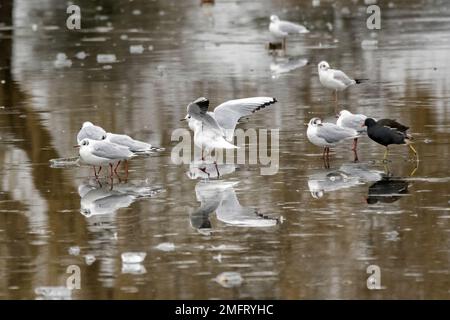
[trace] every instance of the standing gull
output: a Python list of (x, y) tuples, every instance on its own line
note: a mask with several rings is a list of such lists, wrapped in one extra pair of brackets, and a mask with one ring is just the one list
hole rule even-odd
[(327, 88), (335, 91), (335, 105), (337, 105), (338, 97), (338, 91), (342, 91), (346, 89), (350, 86), (361, 83), (366, 79), (352, 79), (346, 75), (343, 71), (335, 69), (331, 69), (329, 65), (326, 61), (323, 61), (318, 64), (318, 68), (319, 78), (322, 85)]
[[(400, 128), (408, 128), (394, 121), (396, 120), (383, 119), (378, 122), (371, 118), (367, 118), (364, 123), (367, 128), (367, 133), (370, 139), (386, 147), (383, 160), (386, 160), (389, 151), (388, 146), (392, 144), (400, 144), (407, 145), (413, 152), (418, 162), (418, 156), (417, 152), (412, 145), (411, 136), (407, 134), (405, 129), (403, 132), (394, 127), (390, 127), (385, 125), (382, 125), (383, 123), (397, 126), (399, 125), (403, 126)], [(393, 120), (396, 124), (392, 123)]]
[[(107, 132), (101, 127), (97, 126), (90, 122), (84, 122), (82, 127), (77, 136), (78, 145), (80, 144), (82, 139), (87, 138), (93, 140), (102, 140), (122, 146), (127, 147), (131, 152), (139, 154), (147, 154), (158, 149), (159, 148), (152, 147), (152, 145), (142, 141), (136, 140), (127, 135), (122, 134), (118, 134)], [(125, 170), (128, 175), (128, 163), (125, 159)], [(121, 161), (118, 161), (115, 170), (116, 171)], [(99, 173), (101, 169), (100, 167)], [(95, 173), (95, 166), (94, 171)]]
[[(362, 114), (354, 114), (347, 110), (343, 110), (339, 112), (339, 117), (336, 124), (341, 127), (349, 128), (357, 131), (360, 135), (366, 132), (366, 128), (361, 126), (364, 122), (367, 117), (368, 116), (366, 116)], [(353, 143), (352, 150), (356, 153), (358, 137), (357, 137), (353, 139)]]
[(309, 122), (307, 132), (307, 136), (310, 142), (317, 146), (324, 148), (323, 154), (323, 158), (329, 159), (329, 155), (330, 147), (333, 147), (344, 140), (349, 139), (353, 139), (358, 136), (358, 132), (356, 130), (339, 126), (332, 123), (324, 123), (318, 118), (312, 118)]
[(285, 49), (286, 47), (286, 37), (293, 34), (300, 34), (309, 33), (308, 29), (302, 25), (294, 23), (287, 21), (280, 20), (278, 16), (274, 15), (270, 15), (270, 21), (269, 30), (272, 35), (276, 38), (282, 38), (282, 48)]
[(110, 165), (110, 170), (111, 178), (113, 178), (113, 172), (117, 174), (116, 170), (117, 166), (113, 171), (113, 165), (119, 161), (131, 159), (137, 155), (129, 150), (129, 148), (101, 140), (100, 141), (87, 139), (83, 139), (79, 145), (79, 154), (82, 161), (90, 165), (95, 166), (99, 166)]
[(186, 117), (181, 120), (187, 120), (190, 128), (194, 133), (194, 142), (202, 151), (202, 160), (204, 160), (204, 150), (207, 155), (214, 149), (231, 149), (238, 148), (229, 142), (233, 142), (234, 132), (235, 128), (241, 118), (249, 116), (257, 111), (277, 102), (276, 98), (268, 97), (256, 97), (232, 100), (223, 103), (216, 107), (213, 112), (208, 112), (209, 103), (208, 99), (201, 97), (188, 105)]

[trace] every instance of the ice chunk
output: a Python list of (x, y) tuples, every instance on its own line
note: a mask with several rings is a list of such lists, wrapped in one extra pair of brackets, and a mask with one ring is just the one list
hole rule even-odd
[(76, 246), (73, 246), (69, 248), (68, 253), (71, 255), (78, 256), (80, 253), (80, 247)]
[(175, 250), (175, 246), (174, 243), (166, 242), (165, 243), (161, 243), (154, 248), (161, 251), (170, 252), (168, 251), (173, 251)]
[(215, 281), (225, 288), (229, 288), (236, 287), (241, 285), (243, 281), (243, 279), (240, 273), (236, 272), (224, 272), (220, 274), (215, 278)]
[(71, 290), (66, 287), (60, 286), (43, 286), (35, 288), (35, 295), (36, 293), (38, 299), (59, 300), (70, 300), (71, 298)]
[(67, 59), (67, 55), (64, 53), (58, 53), (54, 62), (55, 69), (56, 68), (60, 68), (71, 67), (72, 63), (73, 62), (69, 59)]
[(126, 253), (122, 253), (121, 258), (123, 263), (126, 264), (135, 264), (143, 262), (146, 256), (146, 253), (144, 252), (124, 252)]
[(136, 9), (132, 11), (132, 14), (135, 15), (141, 15), (142, 12), (140, 11), (142, 10)]
[(100, 63), (113, 63), (117, 62), (117, 59), (115, 54), (98, 54), (97, 57), (97, 62)]
[(121, 272), (125, 274), (144, 274), (147, 272), (145, 267), (141, 264), (137, 263), (123, 263)]
[(144, 46), (142, 45), (131, 45), (129, 49), (130, 53), (133, 54), (142, 54), (144, 51)]
[(317, 7), (320, 6), (320, 0), (312, 0), (312, 5), (313, 7)]
[(378, 40), (366, 40), (368, 39), (361, 41), (361, 47), (364, 49), (377, 49), (378, 45)]
[(83, 60), (89, 55), (85, 53), (87, 52), (82, 51), (77, 53), (76, 53), (75, 57), (80, 60)]
[(92, 254), (88, 254), (84, 256), (85, 260), (85, 262), (87, 265), (91, 265), (96, 261), (96, 257)]

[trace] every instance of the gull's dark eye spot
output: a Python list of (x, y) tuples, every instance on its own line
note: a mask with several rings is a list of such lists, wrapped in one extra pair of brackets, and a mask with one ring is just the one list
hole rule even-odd
[(103, 135), (102, 138), (102, 140), (105, 140), (106, 139), (106, 135)]

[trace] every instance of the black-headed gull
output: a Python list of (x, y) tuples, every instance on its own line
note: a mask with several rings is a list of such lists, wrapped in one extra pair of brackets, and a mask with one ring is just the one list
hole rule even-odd
[(310, 142), (317, 146), (324, 148), (323, 154), (323, 158), (329, 158), (330, 147), (333, 147), (337, 144), (347, 139), (353, 139), (358, 136), (358, 132), (353, 129), (342, 127), (332, 123), (325, 123), (321, 121), (321, 119), (316, 117), (311, 119), (308, 124), (307, 132), (307, 136)]
[(276, 38), (282, 38), (282, 44), (283, 50), (285, 47), (286, 38), (290, 35), (296, 34), (300, 34), (309, 33), (308, 29), (302, 25), (287, 21), (280, 20), (278, 16), (274, 15), (270, 15), (270, 21), (269, 30), (272, 35)]
[(202, 160), (204, 160), (204, 152), (207, 156), (213, 149), (233, 149), (237, 147), (231, 143), (233, 140), (235, 128), (241, 118), (248, 116), (265, 107), (275, 103), (277, 100), (271, 97), (256, 97), (232, 100), (223, 103), (216, 107), (212, 113), (208, 111), (210, 101), (202, 96), (188, 105), (186, 118), (180, 120), (187, 120), (190, 128), (194, 133), (194, 144), (202, 150)]
[[(78, 146), (79, 146), (79, 151), (80, 159), (85, 163), (89, 165), (96, 166), (100, 166), (99, 171), (95, 173), (96, 178), (98, 173), (100, 173), (101, 167), (105, 165), (109, 165), (111, 172), (111, 179), (113, 176), (113, 172), (117, 174), (116, 170), (120, 161), (124, 160), (128, 160), (136, 156), (136, 154), (132, 152), (126, 147), (102, 140), (94, 140), (85, 138), (81, 142)], [(113, 164), (117, 164), (115, 168), (113, 170)]]
[(320, 82), (325, 88), (331, 89), (335, 91), (335, 102), (337, 105), (338, 97), (338, 91), (342, 91), (351, 86), (357, 84), (361, 83), (368, 79), (353, 79), (346, 75), (343, 71), (335, 69), (331, 69), (329, 64), (325, 61), (321, 61), (318, 65), (318, 70)]
[[(362, 133), (366, 132), (366, 127), (363, 126), (364, 122), (367, 117), (368, 116), (366, 116), (362, 114), (354, 114), (347, 110), (341, 110), (339, 113), (339, 118), (338, 118), (336, 123), (338, 126), (352, 129), (358, 131), (359, 134), (364, 134)], [(353, 143), (352, 150), (356, 152), (358, 137), (355, 137)]]

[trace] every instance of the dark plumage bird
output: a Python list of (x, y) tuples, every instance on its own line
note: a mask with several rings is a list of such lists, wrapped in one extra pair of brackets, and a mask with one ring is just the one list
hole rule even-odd
[[(392, 144), (404, 144), (408, 145), (413, 152), (418, 161), (418, 156), (417, 152), (411, 144), (411, 137), (405, 131), (409, 128), (402, 125), (394, 120), (387, 119), (383, 119), (377, 122), (371, 118), (367, 118), (364, 123), (364, 126), (367, 126), (367, 133), (370, 139), (386, 147), (386, 150), (384, 156), (384, 161), (387, 157), (388, 153), (388, 146)], [(400, 131), (404, 128), (406, 128), (402, 131)], [(382, 121), (381, 125), (380, 121)]]
[(410, 128), (398, 122), (394, 119), (381, 119), (377, 121), (377, 125), (378, 124), (382, 126), (386, 126), (397, 130), (404, 133)]

